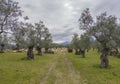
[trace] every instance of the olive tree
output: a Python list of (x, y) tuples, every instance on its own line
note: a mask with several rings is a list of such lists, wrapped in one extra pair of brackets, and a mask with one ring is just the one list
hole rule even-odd
[(90, 37), (85, 34), (84, 34), (79, 37), (78, 34), (75, 33), (74, 35), (71, 43), (73, 47), (75, 50), (75, 54), (78, 55), (82, 55), (83, 59), (85, 56), (85, 50), (89, 50), (91, 42), (90, 41)]
[(72, 46), (75, 50), (75, 54), (78, 55), (79, 55), (79, 50), (78, 52), (79, 46), (79, 38), (77, 33), (75, 33), (73, 37), (71, 42)]
[(51, 48), (52, 42), (52, 37), (48, 29), (49, 28), (45, 28), (44, 33), (44, 37), (43, 41), (45, 49), (45, 53), (52, 53), (50, 52), (52, 51), (49, 52), (49, 48)]
[[(21, 11), (19, 6), (17, 5), (20, 3), (10, 0), (0, 0), (0, 34), (3, 35), (1, 34), (6, 33), (6, 36), (8, 34), (9, 36), (11, 32), (14, 27), (13, 27), (16, 22), (18, 21), (20, 15), (21, 17), (22, 15), (22, 11)], [(4, 47), (5, 45), (5, 40), (1, 45), (1, 47)], [(1, 39), (0, 39), (1, 41), (3, 40)]]
[(25, 34), (26, 32), (24, 27), (23, 26), (24, 23), (22, 22), (16, 22), (16, 24), (14, 26), (14, 30), (12, 31), (12, 35), (13, 39), (12, 37), (14, 43), (15, 43), (17, 51), (19, 52), (20, 48), (25, 48), (26, 44), (25, 43)]
[(15, 43), (20, 45), (21, 46), (27, 45), (25, 46), (28, 48), (27, 53), (27, 58), (30, 59), (34, 59), (34, 55), (33, 50), (35, 46), (36, 42), (35, 29), (34, 25), (30, 23), (27, 21), (29, 19), (25, 17), (24, 18), (25, 21), (23, 22), (21, 22), (15, 26), (17, 27), (15, 28), (13, 33), (15, 41), (14, 40)]
[(7, 34), (3, 33), (0, 35), (0, 53), (4, 53), (4, 49), (5, 47), (8, 43), (8, 39)]
[(22, 15), (21, 13), (23, 12), (21, 11), (19, 5), (18, 7), (18, 2), (15, 2), (11, 0), (0, 0), (0, 34), (4, 32), (8, 32), (5, 30), (9, 30), (12, 29), (14, 24), (18, 19), (18, 17)]
[(39, 54), (41, 57), (42, 53), (43, 42), (43, 38), (45, 27), (42, 21), (39, 21), (39, 23), (35, 23), (35, 27), (36, 35), (36, 48), (38, 52), (38, 56)]
[(27, 26), (26, 32), (27, 30), (26, 37), (26, 43), (28, 48), (27, 55), (28, 59), (34, 59), (34, 56), (33, 49), (36, 43), (35, 30), (33, 25), (29, 23), (26, 24)]
[(93, 36), (95, 39), (96, 40), (98, 41), (101, 47), (101, 50), (100, 50), (102, 54), (101, 54), (100, 58), (101, 62), (101, 67), (108, 67), (109, 63), (108, 57), (110, 49), (117, 45), (116, 39), (119, 39), (117, 35), (115, 39), (116, 29), (118, 32), (118, 26), (116, 17), (112, 16), (113, 15), (108, 16), (106, 12), (99, 15), (99, 17), (98, 15), (94, 21), (93, 19), (88, 8), (87, 9), (83, 11), (79, 20), (80, 24), (80, 29), (85, 30), (89, 36)]
[(38, 52), (38, 55), (42, 55), (42, 48), (44, 47), (45, 48), (45, 52), (48, 53), (49, 51), (48, 50), (52, 45), (52, 37), (48, 29), (48, 27), (47, 29), (43, 23), (43, 21), (39, 21), (38, 23), (35, 23), (35, 29), (36, 43), (36, 48)]
[(85, 58), (85, 53), (87, 49), (88, 52), (91, 46), (91, 38), (87, 35), (85, 34), (87, 33), (84, 34), (80, 36), (79, 47), (79, 53), (83, 56), (81, 57)]

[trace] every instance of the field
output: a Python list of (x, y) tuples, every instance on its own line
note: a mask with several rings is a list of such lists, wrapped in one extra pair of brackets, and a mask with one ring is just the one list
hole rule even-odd
[(26, 60), (22, 58), (26, 57), (26, 53), (25, 52), (21, 53), (5, 52), (7, 53), (0, 54), (0, 84), (120, 84), (120, 59), (112, 56), (109, 57), (110, 66), (109, 67), (104, 69), (99, 67), (100, 62), (99, 58), (100, 54), (95, 51), (90, 50), (90, 51), (86, 53), (86, 58), (82, 58), (82, 56), (77, 56), (72, 53), (60, 53), (60, 52), (57, 54), (43, 54), (43, 56), (39, 56), (35, 55), (35, 59), (33, 60)]

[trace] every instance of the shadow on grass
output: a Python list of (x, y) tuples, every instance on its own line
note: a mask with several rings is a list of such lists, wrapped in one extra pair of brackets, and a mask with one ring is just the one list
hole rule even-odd
[(94, 64), (93, 67), (99, 69), (107, 69), (105, 70), (113, 68), (110, 64), (107, 68), (105, 68), (101, 67), (100, 64)]
[(25, 61), (29, 60), (27, 61), (32, 60), (33, 60), (35, 59), (31, 59), (27, 57), (24, 57), (20, 59), (23, 60), (27, 60)]

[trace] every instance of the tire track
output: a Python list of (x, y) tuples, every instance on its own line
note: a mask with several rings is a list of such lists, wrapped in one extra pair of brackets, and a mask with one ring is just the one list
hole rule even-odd
[(48, 70), (48, 71), (45, 76), (40, 82), (40, 84), (47, 84), (47, 80), (49, 77), (49, 76), (53, 69), (55, 69), (55, 68), (57, 64), (57, 60), (60, 58), (56, 57), (53, 61), (53, 62), (49, 69)]
[(66, 55), (64, 59), (65, 61), (66, 66), (67, 64), (68, 72), (69, 72), (68, 76), (69, 80), (70, 78), (71, 84), (87, 84), (87, 80), (83, 80), (80, 75), (80, 73), (76, 70), (75, 69), (72, 63), (67, 57)]
[[(53, 84), (87, 84), (87, 80), (83, 79), (80, 74), (80, 72), (75, 69), (71, 61), (66, 55), (65, 53), (63, 54), (58, 53), (60, 54), (56, 55), (56, 57), (52, 60), (53, 62), (45, 75), (45, 77), (41, 80), (40, 84), (50, 84), (48, 83)], [(52, 83), (49, 82), (53, 81), (52, 82)]]

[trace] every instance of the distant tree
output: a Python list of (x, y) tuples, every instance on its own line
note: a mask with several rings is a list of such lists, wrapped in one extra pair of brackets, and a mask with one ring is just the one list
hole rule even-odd
[(35, 23), (35, 27), (36, 35), (36, 45), (37, 43), (36, 48), (38, 52), (38, 56), (39, 54), (41, 57), (42, 53), (43, 42), (43, 38), (45, 27), (42, 21), (38, 22), (40, 23)]
[(51, 46), (52, 48), (52, 37), (48, 29), (48, 27), (47, 29), (43, 23), (43, 21), (39, 21), (39, 23), (35, 23), (35, 28), (36, 42), (36, 48), (38, 52), (38, 55), (42, 55), (42, 49), (44, 46), (45, 49), (45, 51), (46, 53), (50, 52), (48, 51)]
[(75, 33), (73, 37), (71, 42), (72, 46), (75, 50), (75, 54), (78, 55), (80, 54), (78, 49), (80, 48), (79, 45), (80, 44), (79, 37), (77, 33)]
[(87, 52), (90, 48), (91, 42), (90, 37), (85, 34), (83, 35), (81, 35), (79, 43), (79, 52), (83, 57), (84, 59), (85, 55), (85, 51), (87, 50)]
[(109, 15), (111, 16), (107, 16), (106, 12), (101, 14), (102, 15), (97, 16), (96, 20), (94, 22), (92, 18), (92, 17), (88, 8), (87, 9), (83, 11), (79, 20), (80, 24), (80, 29), (85, 30), (89, 36), (93, 36), (96, 40), (98, 43), (99, 41), (99, 46), (101, 46), (101, 50), (100, 48), (101, 53), (102, 53), (100, 57), (101, 63), (101, 67), (108, 67), (109, 64), (108, 57), (110, 49), (116, 46), (117, 44), (117, 42), (116, 41), (120, 38), (117, 36), (116, 35), (117, 32), (115, 31), (118, 31), (118, 26), (117, 22), (116, 17)]
[(28, 59), (34, 59), (33, 49), (36, 43), (35, 30), (33, 25), (29, 23), (25, 25), (27, 25), (26, 41), (26, 43), (28, 47), (27, 55)]
[(85, 55), (85, 50), (89, 50), (90, 48), (90, 43), (91, 45), (90, 38), (90, 37), (85, 34), (84, 34), (79, 37), (78, 34), (75, 33), (74, 35), (71, 43), (73, 48), (75, 49), (75, 53), (76, 55), (80, 55), (80, 53), (83, 57), (84, 59)]
[(5, 47), (8, 43), (8, 39), (7, 35), (2, 33), (0, 36), (0, 53), (4, 53), (4, 49)]
[(52, 37), (48, 29), (49, 28), (45, 28), (44, 33), (44, 39), (43, 40), (45, 49), (45, 53), (49, 53), (48, 49), (49, 51), (49, 48), (51, 48), (52, 41)]
[(16, 22), (16, 24), (14, 26), (14, 30), (11, 32), (13, 32), (12, 37), (14, 38), (12, 38), (14, 43), (16, 44), (16, 48), (18, 51), (19, 53), (20, 48), (25, 48), (26, 44), (25, 43), (25, 33), (28, 32), (24, 29), (26, 28), (23, 28), (23, 24), (25, 23), (21, 22)]

